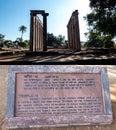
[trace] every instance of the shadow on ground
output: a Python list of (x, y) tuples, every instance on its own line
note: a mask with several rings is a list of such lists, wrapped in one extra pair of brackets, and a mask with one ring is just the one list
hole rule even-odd
[(9, 54), (10, 55), (5, 54), (4, 56), (3, 53), (0, 57), (0, 63), (13, 64), (45, 64), (58, 64), (82, 64), (86, 65), (86, 64), (90, 65), (94, 65), (98, 64), (103, 65), (115, 65), (116, 63), (116, 49), (91, 49), (87, 50), (84, 49), (80, 51), (76, 51), (68, 49), (64, 49), (54, 48), (52, 49), (48, 49), (48, 51), (46, 52), (37, 52), (23, 51), (19, 51), (19, 53)]

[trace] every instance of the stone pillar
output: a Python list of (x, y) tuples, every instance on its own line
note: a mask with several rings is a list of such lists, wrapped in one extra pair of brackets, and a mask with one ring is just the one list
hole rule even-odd
[(42, 36), (43, 32), (43, 28), (41, 24), (39, 22), (39, 48), (42, 52), (43, 50), (43, 34)]
[(45, 13), (43, 16), (43, 51), (47, 51), (47, 19), (48, 13)]
[(38, 21), (38, 49), (40, 52), (41, 48), (41, 40), (40, 42), (41, 37), (40, 30), (40, 21)]
[(78, 14), (78, 10), (77, 10), (73, 12), (71, 17), (67, 26), (68, 30), (68, 46), (70, 49), (77, 50), (81, 50), (80, 38), (79, 25)]
[(72, 49), (75, 50), (75, 37), (74, 28), (75, 30), (74, 21), (74, 17), (72, 17)]
[(76, 49), (81, 50), (80, 37), (79, 25), (78, 14), (79, 14), (77, 9), (74, 13), (75, 19), (75, 34), (77, 34), (75, 40), (76, 38)]
[(68, 28), (68, 48), (70, 48), (70, 43), (69, 45), (70, 41), (70, 35), (69, 26), (67, 26)]
[(39, 50), (39, 19), (37, 22), (37, 50)]
[(71, 23), (69, 26), (69, 32), (70, 36), (69, 34), (70, 41), (69, 43), (70, 45), (70, 50), (72, 47), (72, 32)]
[(33, 31), (33, 25), (34, 24), (33, 20), (34, 22), (33, 17), (34, 17), (31, 11), (30, 16), (30, 51), (33, 51), (33, 33), (34, 29)]
[(37, 19), (38, 21), (37, 16), (35, 16), (35, 51), (37, 51), (37, 43), (38, 45), (37, 38)]
[(32, 20), (34, 20), (33, 29), (33, 51), (35, 51), (35, 45), (36, 45), (35, 41), (36, 35), (35, 36), (36, 32), (35, 22), (36, 20), (34, 15), (34, 19)]

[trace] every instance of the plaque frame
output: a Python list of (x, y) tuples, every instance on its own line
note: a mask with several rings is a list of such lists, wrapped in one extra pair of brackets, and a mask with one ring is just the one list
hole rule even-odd
[[(110, 96), (109, 83), (107, 72), (107, 68), (106, 67), (94, 66), (95, 67), (90, 66), (86, 66), (70, 65), (31, 65), (29, 66), (25, 65), (21, 66), (17, 65), (10, 65), (8, 69), (8, 76), (7, 95), (7, 99), (6, 118), (5, 122), (7, 128), (23, 128), (42, 127), (57, 127), (66, 126), (85, 125), (102, 125), (111, 124), (113, 119), (112, 114), (112, 109)], [(38, 117), (15, 117), (15, 89), (16, 85), (15, 78), (16, 73), (22, 73), (28, 72), (37, 73), (37, 72), (44, 73), (48, 72), (69, 73), (76, 73), (74, 72), (81, 73), (100, 73), (101, 77), (102, 85), (103, 96), (104, 102), (104, 107), (105, 111), (104, 114), (100, 115), (82, 115), (82, 118), (74, 117), (69, 121), (67, 120), (69, 119), (64, 119), (63, 116), (58, 119), (57, 118), (44, 119), (44, 116), (42, 120)], [(61, 121), (62, 120), (66, 123), (61, 123)], [(44, 120), (44, 124), (43, 122)]]

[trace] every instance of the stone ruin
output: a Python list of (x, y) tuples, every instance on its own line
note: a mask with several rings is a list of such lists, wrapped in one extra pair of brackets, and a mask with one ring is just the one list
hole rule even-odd
[[(31, 14), (30, 21), (30, 51), (34, 52), (41, 51), (47, 51), (47, 16), (49, 15), (47, 12), (46, 14), (44, 10), (31, 10), (30, 16)], [(37, 14), (41, 14), (43, 17), (43, 25), (42, 23), (37, 15)]]
[[(38, 52), (47, 51), (47, 16), (49, 15), (47, 12), (46, 14), (44, 10), (31, 10), (30, 13), (31, 11), (30, 16), (31, 14), (30, 21), (30, 51), (33, 52)], [(75, 10), (72, 14), (72, 15), (69, 21), (67, 26), (68, 34), (68, 48), (70, 49), (77, 50), (81, 50), (80, 38), (79, 25), (78, 14), (78, 10)], [(37, 15), (39, 14), (43, 16), (43, 25), (42, 23), (38, 16)]]
[(72, 15), (69, 21), (67, 26), (68, 34), (68, 48), (70, 49), (77, 50), (81, 50), (80, 37), (79, 26), (78, 13), (79, 15), (78, 10), (75, 10), (72, 14)]

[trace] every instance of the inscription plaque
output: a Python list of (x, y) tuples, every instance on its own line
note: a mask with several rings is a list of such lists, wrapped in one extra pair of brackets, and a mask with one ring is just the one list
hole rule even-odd
[(53, 126), (58, 127), (62, 126), (83, 125), (97, 125), (110, 124), (112, 121), (112, 112), (110, 96), (108, 76), (107, 75), (107, 69), (103, 67), (99, 67), (97, 66), (93, 67), (89, 66), (81, 66), (73, 65), (75, 66), (67, 65), (69, 66), (63, 65), (56, 65), (58, 66), (50, 65), (42, 65), (36, 66), (30, 65), (32, 66), (10, 66), (8, 76), (8, 85), (6, 117), (6, 128), (20, 128), (43, 127), (51, 127)]
[(67, 73), (17, 73), (16, 76), (16, 97), (15, 116), (19, 117), (20, 116), (35, 116), (46, 115), (50, 116), (52, 114), (60, 114), (58, 115), (67, 114), (102, 114), (104, 111), (102, 92), (101, 79), (100, 74), (95, 74)]

